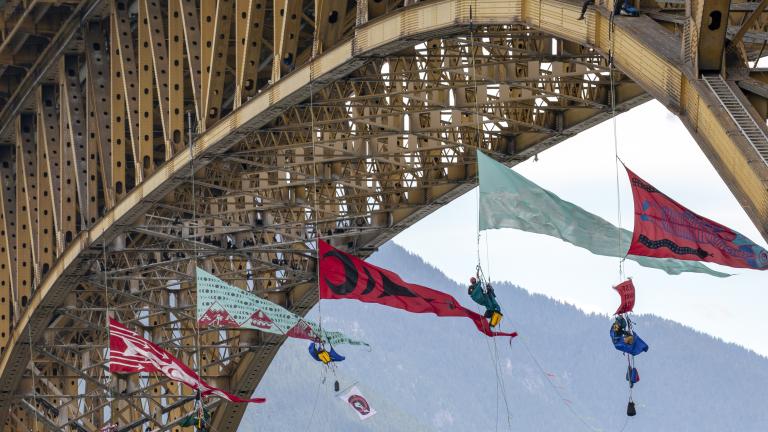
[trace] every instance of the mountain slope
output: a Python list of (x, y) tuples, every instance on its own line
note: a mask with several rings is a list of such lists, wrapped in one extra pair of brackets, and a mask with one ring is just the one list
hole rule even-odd
[[(268, 397), (267, 404), (249, 406), (240, 430), (289, 431), (355, 431), (494, 430), (558, 431), (621, 430), (627, 421), (625, 431), (768, 431), (768, 415), (761, 397), (768, 382), (768, 359), (667, 320), (652, 316), (636, 316), (637, 331), (650, 346), (650, 351), (636, 358), (641, 380), (633, 392), (639, 415), (626, 419), (627, 388), (624, 376), (627, 361), (613, 348), (608, 335), (610, 317), (584, 313), (575, 308), (506, 283), (496, 283), (496, 293), (505, 313), (504, 330), (517, 329), (522, 335), (509, 344), (506, 338), (489, 339), (477, 332), (470, 320), (412, 314), (386, 307), (351, 301), (322, 301), (323, 326), (365, 339), (373, 348), (370, 352), (358, 347), (341, 346), (336, 349), (348, 358), (335, 371), (343, 388), (355, 382), (379, 414), (364, 422), (332, 392), (333, 374), (322, 384), (323, 367), (309, 358), (306, 341), (288, 340), (279, 352), (256, 393)], [(477, 309), (466, 294), (466, 289), (391, 242), (373, 256), (371, 262), (399, 273), (404, 279), (450, 293), (467, 306)], [(316, 307), (309, 316), (316, 320), (319, 311)], [(474, 265), (468, 262), (467, 273), (472, 273)], [(504, 393), (496, 390), (503, 380)]]

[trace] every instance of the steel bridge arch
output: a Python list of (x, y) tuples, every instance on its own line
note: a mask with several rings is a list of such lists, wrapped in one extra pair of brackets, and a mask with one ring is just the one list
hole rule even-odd
[[(419, 44), (438, 39), (460, 39), (497, 28), (530, 30), (587, 48), (605, 57), (610, 51), (618, 69), (632, 80), (619, 82), (617, 111), (621, 112), (654, 97), (679, 116), (764, 236), (768, 238), (768, 166), (760, 147), (723, 102), (723, 92), (728, 89), (765, 138), (765, 120), (734, 82), (708, 83), (685, 57), (684, 39), (692, 37), (690, 30), (680, 39), (647, 16), (616, 19), (612, 25), (606, 10), (590, 12), (584, 21), (576, 20), (581, 6), (575, 2), (553, 0), (533, 1), (434, 0), (403, 7), (356, 26), (351, 37), (340, 42), (279, 79), (199, 135), (190, 151), (180, 151), (135, 187), (89, 228), (80, 232), (57, 259), (44, 279), (36, 288), (11, 333), (0, 362), (0, 424), (13, 425), (14, 408), (48, 416), (26, 399), (17, 399), (35, 343), (42, 341), (78, 286), (101, 269), (120, 266), (120, 258), (110, 256), (103, 268), (96, 266), (105, 248), (117, 254), (128, 231), (139, 229), (151, 231), (151, 224), (136, 221), (158, 219), (152, 209), (173, 207), (167, 197), (189, 184), (192, 162), (199, 177), (214, 164), (240, 158), (254, 147), (232, 147), (254, 140), (268, 148), (282, 144), (260, 135), (265, 127), (276, 130), (275, 135), (297, 133), (284, 124), (281, 130), (269, 124), (284, 115), (314, 127), (315, 113), (292, 112), (297, 106), (305, 108), (310, 95), (328, 91), (320, 100), (333, 100), (335, 84), (380, 59), (395, 56)], [(378, 220), (374, 210), (363, 216), (365, 229), (330, 232), (337, 244), (365, 257), (398, 232), (473, 187), (473, 170), (467, 158), (450, 168), (436, 163), (435, 171), (444, 170), (419, 191), (412, 189), (409, 205), (390, 209)], [(471, 131), (461, 137), (461, 146), (481, 146), (511, 166), (611, 116), (610, 111), (596, 103), (592, 110), (572, 110), (559, 114), (553, 134), (531, 135), (512, 146), (484, 133), (482, 142), (472, 142)], [(236, 342), (251, 345), (220, 381), (236, 394), (245, 395), (252, 393), (281, 344), (281, 338), (251, 335)], [(310, 276), (314, 259), (300, 241), (286, 242), (300, 258), (294, 283), (282, 292), (267, 292), (268, 296), (304, 314), (317, 300)], [(214, 430), (235, 431), (246, 407), (222, 403), (214, 415)], [(186, 210), (177, 211), (188, 237), (197, 243), (199, 229), (187, 226)], [(328, 166), (329, 177), (341, 178), (354, 172), (349, 166)], [(214, 245), (207, 255), (210, 260), (233, 253)], [(281, 198), (286, 202), (308, 199), (295, 190)], [(148, 413), (131, 414), (139, 428)], [(58, 427), (55, 419), (40, 423), (43, 428)], [(152, 233), (167, 235), (172, 222)], [(355, 198), (354, 185), (345, 188), (343, 193)], [(226, 189), (227, 178), (220, 184), (200, 187)], [(262, 228), (253, 229), (264, 231), (271, 221), (260, 219)], [(696, 17), (689, 17), (686, 28), (696, 25)], [(189, 265), (177, 263), (177, 270), (189, 270)], [(265, 253), (267, 257), (284, 256), (274, 251)], [(210, 191), (210, 202), (220, 197)], [(143, 263), (143, 270), (156, 263)], [(53, 355), (34, 351), (35, 356)], [(419, 169), (430, 171), (425, 162)], [(208, 173), (222, 174), (212, 167)], [(277, 203), (279, 195), (268, 195)], [(323, 191), (324, 196), (333, 196), (333, 192)], [(335, 227), (330, 218), (325, 226)]]

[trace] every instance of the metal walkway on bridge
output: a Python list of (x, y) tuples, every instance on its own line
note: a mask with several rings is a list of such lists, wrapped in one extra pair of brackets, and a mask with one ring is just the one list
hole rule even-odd
[(720, 74), (704, 74), (702, 78), (717, 97), (721, 106), (725, 109), (738, 128), (741, 133), (753, 147), (761, 157), (763, 162), (768, 164), (768, 137), (765, 130), (765, 122), (760, 126), (744, 104), (736, 95), (733, 90), (723, 78)]

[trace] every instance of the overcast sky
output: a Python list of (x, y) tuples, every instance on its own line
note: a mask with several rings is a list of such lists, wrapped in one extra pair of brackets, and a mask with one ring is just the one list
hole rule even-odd
[[(765, 242), (723, 181), (680, 121), (657, 101), (651, 101), (617, 117), (619, 156), (638, 175), (691, 210), (732, 228), (764, 247)], [(626, 261), (626, 273), (633, 278), (637, 289), (636, 314), (648, 313), (671, 319), (727, 341), (739, 344), (768, 357), (768, 324), (763, 310), (768, 303), (768, 272), (730, 268), (707, 264), (713, 268), (736, 275), (725, 279), (696, 274), (671, 276), (659, 270), (643, 268), (631, 261)], [(531, 291), (573, 304), (588, 312), (614, 313), (620, 298), (610, 287), (619, 281), (618, 259), (599, 256), (554, 238), (509, 229), (482, 232), (481, 259), (486, 272), (494, 280), (507, 280)], [(530, 160), (516, 166), (515, 170), (550, 191), (616, 224), (618, 208), (613, 143), (613, 123), (610, 119), (540, 154), (537, 162)], [(417, 254), (455, 280), (464, 284), (473, 273), (477, 260), (477, 188), (417, 223), (393, 239), (396, 243)], [(632, 231), (633, 215), (631, 191), (625, 173), (619, 171), (622, 226)]]

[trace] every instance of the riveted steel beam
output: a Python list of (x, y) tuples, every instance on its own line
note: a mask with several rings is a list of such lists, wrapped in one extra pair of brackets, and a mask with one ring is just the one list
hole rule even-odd
[[(125, 429), (170, 428), (192, 409), (189, 389), (158, 376), (113, 377), (106, 389), (104, 324), (107, 313), (163, 346), (215, 384), (245, 397), (252, 392), (283, 338), (250, 332), (203, 330), (198, 343), (194, 331), (194, 266), (204, 267), (233, 285), (265, 297), (301, 314), (316, 302), (314, 240), (319, 236), (363, 258), (383, 242), (473, 186), (476, 173), (474, 149), (479, 147), (498, 160), (513, 165), (611, 116), (608, 66), (603, 54), (614, 51), (617, 112), (628, 109), (653, 95), (679, 114), (721, 161), (720, 171), (736, 177), (728, 182), (758, 205), (760, 169), (739, 161), (741, 138), (712, 98), (684, 69), (678, 46), (648, 18), (616, 19), (612, 28), (601, 6), (579, 22), (579, 5), (555, 0), (510, 2), (439, 0), (428, 2), (364, 1), (334, 18), (334, 2), (307, 0), (296, 4), (251, 1), (211, 2), (141, 0), (132, 4), (109, 2), (109, 101), (107, 133), (97, 117), (98, 59), (92, 41), (98, 33), (85, 33), (85, 46), (68, 56), (78, 64), (76, 78), (59, 77), (61, 95), (51, 97), (62, 108), (59, 121), (61, 173), (53, 182), (54, 224), (65, 228), (60, 253), (13, 328), (0, 364), (0, 420), (22, 431), (31, 421), (27, 411), (1, 389), (27, 389), (32, 376), (72, 394), (85, 387), (77, 413), (61, 402), (39, 412), (56, 425), (121, 423)], [(99, 214), (75, 202), (81, 196), (71, 126), (76, 99), (86, 110), (86, 161), (110, 158), (112, 181), (105, 166), (96, 166), (97, 204), (107, 203), (113, 184), (115, 203), (102, 219), (77, 222), (77, 214)], [(51, 169), (51, 141), (44, 117), (52, 109), (37, 105), (37, 147), (37, 221), (41, 221), (41, 175)], [(244, 407), (219, 405), (213, 418), (219, 430), (235, 430)], [(193, 110), (200, 133), (187, 137), (183, 114)], [(130, 138), (142, 139), (138, 130), (149, 132), (151, 146), (133, 148)], [(158, 70), (167, 66), (167, 106)], [(205, 122), (208, 106), (220, 106), (219, 118)], [(178, 401), (164, 408), (155, 403), (164, 393)], [(28, 350), (30, 338), (55, 357)], [(150, 172), (144, 172), (142, 152), (151, 156)], [(17, 161), (0, 146), (0, 161)], [(37, 239), (34, 250), (41, 264), (43, 243)], [(223, 84), (213, 82), (216, 70), (223, 71)], [(75, 81), (81, 88), (79, 95), (65, 86)], [(113, 141), (105, 148), (102, 134)], [(43, 235), (38, 225), (32, 238)]]

